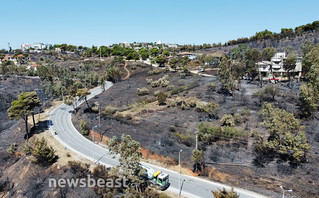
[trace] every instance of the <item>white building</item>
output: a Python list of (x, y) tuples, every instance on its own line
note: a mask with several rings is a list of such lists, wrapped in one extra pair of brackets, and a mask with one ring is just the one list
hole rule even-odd
[(178, 48), (178, 45), (176, 44), (167, 44), (167, 47), (170, 48)]
[[(287, 70), (284, 69), (283, 65), (284, 61), (287, 57), (285, 52), (279, 52), (274, 55), (271, 59), (271, 61), (264, 61), (256, 63), (258, 67), (259, 76), (262, 77), (263, 80), (267, 80), (274, 77), (277, 79), (277, 77), (280, 81), (283, 80), (288, 80), (288, 74)], [(290, 74), (291, 78), (295, 78), (299, 80), (301, 76), (302, 72), (302, 58), (297, 56), (297, 60), (296, 65), (294, 69), (290, 71)]]
[(45, 49), (48, 49), (53, 46), (51, 44), (35, 43), (33, 44), (23, 44), (21, 45), (21, 49), (23, 52), (27, 52), (26, 51), (31, 49), (31, 47), (34, 51), (38, 52)]
[(184, 52), (177, 54), (182, 57), (186, 56), (191, 60), (196, 60), (196, 54), (188, 52)]
[(21, 46), (21, 50), (24, 52), (30, 49), (30, 44), (22, 44)]

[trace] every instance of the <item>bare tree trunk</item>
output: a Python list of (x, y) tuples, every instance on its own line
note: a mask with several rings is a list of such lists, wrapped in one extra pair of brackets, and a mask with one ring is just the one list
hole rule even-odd
[(32, 112), (33, 125), (34, 127), (35, 125), (35, 123), (34, 112)]
[(85, 101), (90, 112), (91, 112), (91, 109), (86, 98), (85, 97)]
[(27, 141), (29, 138), (28, 125), (28, 118), (26, 114), (24, 121), (25, 121), (26, 135), (27, 133)]

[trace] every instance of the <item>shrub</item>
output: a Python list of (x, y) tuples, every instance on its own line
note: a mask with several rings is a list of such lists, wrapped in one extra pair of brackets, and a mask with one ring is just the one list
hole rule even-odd
[(156, 69), (148, 71), (148, 75), (156, 75), (161, 73), (165, 73), (169, 71), (168, 68), (163, 69), (157, 68), (159, 69)]
[(157, 97), (158, 103), (160, 105), (165, 105), (166, 100), (167, 96), (165, 93), (161, 92), (160, 92)]
[(215, 91), (216, 89), (216, 85), (213, 81), (213, 83), (211, 83), (208, 85), (208, 89), (212, 91)]
[(241, 130), (233, 127), (227, 126), (223, 127), (219, 126), (214, 126), (209, 123), (201, 122), (198, 127), (199, 131), (199, 140), (209, 143), (216, 141), (217, 141), (222, 138), (226, 138), (226, 140), (231, 138), (238, 137), (247, 137), (249, 134), (249, 132), (245, 130)]
[(15, 144), (11, 144), (8, 150), (7, 151), (9, 154), (14, 155), (16, 150), (16, 148)]
[(300, 119), (295, 118), (293, 114), (286, 111), (278, 108), (274, 108), (272, 104), (265, 102), (260, 111), (261, 116), (263, 119), (262, 125), (266, 127), (269, 131), (269, 136), (267, 140), (264, 140), (261, 138), (257, 145), (256, 149), (261, 152), (268, 151), (269, 153), (276, 154), (283, 158), (291, 160), (291, 162), (296, 163), (304, 162), (306, 159), (306, 153), (311, 149), (304, 131), (304, 127), (300, 125)]
[(105, 76), (106, 80), (110, 81), (114, 83), (118, 82), (122, 79), (121, 78), (122, 73), (118, 67), (114, 66), (111, 66), (107, 68)]
[(158, 96), (158, 95), (161, 91), (158, 90), (154, 92), (154, 95), (157, 96)]
[(169, 129), (171, 132), (175, 132), (176, 131), (175, 126), (170, 126)]
[(245, 108), (241, 111), (241, 115), (244, 116), (249, 116), (250, 114), (250, 110), (246, 108)]
[(170, 91), (174, 89), (174, 85), (168, 85), (167, 87), (167, 91)]
[(107, 105), (101, 113), (103, 115), (111, 115), (117, 112), (118, 110), (118, 108), (114, 107), (109, 105), (108, 107)]
[(167, 75), (163, 76), (164, 77), (157, 79), (159, 80), (153, 81), (152, 80), (151, 85), (154, 89), (154, 87), (161, 87), (159, 86), (163, 87), (167, 87), (169, 85), (169, 81), (167, 80), (168, 76), (169, 75)]
[(275, 96), (278, 95), (279, 95), (279, 90), (278, 86), (274, 85), (267, 85), (264, 89), (257, 92), (256, 94), (257, 96), (260, 100), (261, 101), (273, 101), (275, 100)]
[(234, 120), (236, 124), (238, 124), (242, 123), (242, 117), (239, 113), (235, 113), (233, 117), (234, 117)]
[(47, 143), (43, 137), (42, 137), (40, 141), (37, 137), (31, 144), (31, 146), (28, 142), (24, 147), (24, 151), (28, 153), (31, 153), (35, 158), (36, 159), (32, 161), (35, 163), (43, 164), (47, 163), (51, 164), (55, 162), (58, 156), (56, 154), (55, 156), (55, 151), (51, 146), (47, 146)]
[(212, 192), (214, 197), (217, 198), (239, 198), (239, 195), (236, 191), (235, 193), (233, 186), (230, 191), (227, 191), (224, 187), (222, 190), (220, 189), (213, 191)]
[(186, 74), (184, 73), (180, 73), (180, 77), (181, 79), (185, 79), (186, 78)]
[(220, 121), (221, 125), (224, 126), (232, 126), (236, 125), (233, 123), (235, 122), (233, 116), (228, 114), (225, 114)]
[(197, 104), (196, 109), (196, 110), (200, 112), (202, 111), (208, 113), (210, 116), (217, 117), (217, 114), (219, 109), (219, 105), (213, 102), (211, 102), (207, 104), (201, 103)]
[(152, 83), (152, 79), (146, 79), (147, 84), (150, 85)]
[(307, 85), (303, 85), (299, 87), (300, 91), (299, 97), (300, 103), (300, 109), (303, 116), (308, 117), (312, 115), (313, 113), (317, 108), (315, 96), (314, 91), (315, 90), (311, 87)]
[(175, 133), (175, 134), (178, 138), (180, 142), (189, 147), (191, 146), (193, 141), (193, 137), (189, 134), (184, 135), (178, 132)]
[(147, 88), (145, 87), (141, 88), (142, 89), (138, 88), (137, 91), (138, 95), (147, 95), (149, 92)]
[(173, 95), (177, 94), (186, 90), (188, 88), (185, 86), (181, 86), (183, 87), (178, 87), (168, 92), (171, 94), (172, 95)]
[(89, 131), (87, 126), (87, 122), (86, 121), (82, 119), (80, 122), (81, 131), (83, 135), (89, 135)]

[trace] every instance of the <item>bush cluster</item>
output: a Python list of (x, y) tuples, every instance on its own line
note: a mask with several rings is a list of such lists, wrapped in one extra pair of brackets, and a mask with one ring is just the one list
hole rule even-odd
[(82, 119), (80, 122), (81, 131), (83, 135), (89, 135), (89, 130), (88, 129), (87, 122), (86, 121)]
[(192, 135), (188, 134), (186, 134), (184, 135), (178, 132), (175, 132), (175, 136), (178, 138), (178, 142), (179, 141), (185, 145), (189, 147), (191, 146), (194, 138)]
[(221, 119), (220, 122), (222, 126), (229, 126), (231, 127), (235, 125), (235, 121), (233, 116), (229, 114), (225, 114)]
[(138, 95), (146, 95), (150, 92), (149, 91), (146, 87), (142, 87), (144, 88), (139, 89), (141, 88), (137, 88), (137, 91)]
[(36, 138), (33, 142), (29, 143), (26, 143), (23, 148), (26, 153), (31, 153), (31, 155), (35, 157), (35, 160), (33, 160), (34, 163), (43, 164), (50, 164), (54, 163), (57, 159), (57, 157), (59, 156), (55, 155), (55, 151), (51, 146), (47, 146), (47, 143), (43, 137), (40, 139)]
[(193, 107), (196, 111), (200, 112), (204, 112), (207, 113), (212, 116), (215, 116), (216, 118), (219, 109), (219, 105), (213, 102), (208, 103), (202, 102), (198, 99), (195, 97), (183, 98), (185, 97), (177, 97), (172, 100), (170, 100), (169, 105), (169, 106), (174, 107), (178, 106), (182, 108), (184, 110), (192, 109)]
[(204, 122), (201, 122), (198, 127), (199, 131), (199, 140), (209, 143), (217, 141), (221, 139), (225, 139), (227, 140), (233, 138), (247, 137), (249, 135), (249, 131), (243, 130), (228, 126), (223, 127), (219, 126), (213, 126), (212, 124)]
[(158, 87), (166, 87), (168, 86), (170, 82), (167, 80), (168, 76), (169, 75), (167, 75), (163, 76), (164, 77), (158, 79), (158, 80), (153, 81), (152, 79), (146, 79), (146, 80), (149, 85), (150, 83), (153, 88)]
[(163, 68), (165, 69), (155, 69), (148, 71), (148, 75), (156, 75), (162, 73), (167, 73), (169, 71), (168, 68)]
[(267, 154), (271, 154), (274, 156), (279, 156), (280, 158), (287, 159), (294, 163), (304, 162), (306, 159), (306, 153), (310, 150), (311, 146), (309, 145), (304, 131), (304, 127), (300, 125), (300, 119), (295, 118), (293, 114), (286, 111), (278, 108), (274, 108), (272, 104), (265, 102), (260, 111), (261, 116), (263, 119), (262, 125), (266, 127), (269, 131), (269, 136), (266, 140), (261, 137), (260, 138), (256, 145), (256, 150), (260, 153), (267, 152)]

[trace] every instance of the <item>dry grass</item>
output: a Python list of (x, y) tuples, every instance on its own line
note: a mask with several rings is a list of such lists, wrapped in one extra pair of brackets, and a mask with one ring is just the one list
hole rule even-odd
[(231, 177), (231, 176), (225, 173), (220, 172), (215, 169), (217, 168), (212, 168), (209, 172), (209, 177), (208, 175), (209, 179), (210, 179), (224, 183), (228, 181)]
[[(146, 149), (143, 149), (142, 147), (141, 151), (144, 159), (141, 161), (144, 161), (151, 164), (169, 169), (175, 171), (179, 172), (179, 166), (176, 162), (176, 161), (171, 158), (162, 156), (155, 153), (155, 154)], [(196, 176), (199, 174), (194, 173), (188, 168), (182, 167), (181, 165), (181, 173), (185, 175)]]

